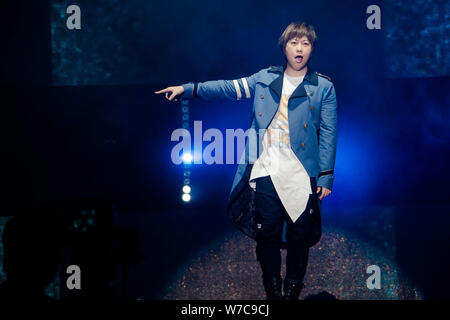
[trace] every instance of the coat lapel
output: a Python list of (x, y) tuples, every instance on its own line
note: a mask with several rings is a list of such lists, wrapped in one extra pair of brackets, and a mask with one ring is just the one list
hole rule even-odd
[(304, 78), (303, 83), (299, 84), (290, 97), (291, 99), (299, 97), (303, 97), (307, 96), (307, 93), (304, 86), (306, 81), (309, 84), (316, 86), (318, 85), (318, 77), (316, 73), (310, 68), (308, 68), (308, 70)]
[[(308, 70), (305, 76), (304, 80), (294, 91), (291, 96), (291, 98), (302, 97), (306, 97), (307, 93), (304, 86), (305, 81), (314, 86), (318, 86), (318, 77), (316, 73), (311, 69), (313, 68), (308, 67)], [(269, 86), (271, 90), (272, 90), (277, 94), (278, 98), (281, 98), (283, 83), (285, 66), (278, 66), (274, 67), (270, 67), (269, 72), (279, 73), (279, 75), (276, 79), (271, 82)]]
[(269, 88), (277, 94), (278, 98), (278, 103), (280, 98), (281, 100), (282, 88), (283, 84), (284, 68), (281, 66), (275, 66), (277, 67), (272, 67), (269, 69), (269, 73), (270, 72), (278, 73), (280, 75), (276, 78), (270, 83)]

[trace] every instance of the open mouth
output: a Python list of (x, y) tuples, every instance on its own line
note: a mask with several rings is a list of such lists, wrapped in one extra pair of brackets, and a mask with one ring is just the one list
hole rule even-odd
[(297, 55), (294, 59), (296, 62), (301, 63), (303, 60), (303, 56), (299, 55)]

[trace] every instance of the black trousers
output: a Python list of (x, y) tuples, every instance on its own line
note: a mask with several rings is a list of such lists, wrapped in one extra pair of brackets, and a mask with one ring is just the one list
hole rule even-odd
[(309, 253), (309, 247), (307, 244), (306, 238), (311, 227), (311, 216), (309, 212), (313, 200), (311, 194), (306, 209), (298, 219), (294, 223), (291, 219), (280, 200), (270, 177), (270, 176), (255, 179), (256, 183), (256, 192), (255, 196), (257, 227), (256, 248), (256, 256), (261, 265), (263, 276), (279, 276), (281, 268), (281, 258), (280, 245), (282, 241), (283, 226), (286, 221), (286, 237), (287, 245), (286, 268), (286, 278), (303, 281), (307, 266)]

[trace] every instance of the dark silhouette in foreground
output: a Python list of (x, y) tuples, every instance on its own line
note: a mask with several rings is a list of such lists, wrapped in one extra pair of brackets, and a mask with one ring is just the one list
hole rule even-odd
[(54, 215), (35, 209), (27, 209), (17, 214), (5, 224), (3, 238), (4, 255), (3, 262), (3, 267), (6, 274), (7, 280), (0, 285), (0, 301), (11, 300), (32, 301), (53, 301), (54, 299), (44, 294), (44, 291), (54, 278), (58, 270), (59, 256), (59, 252), (61, 241), (61, 227), (60, 220)]
[(313, 295), (309, 295), (303, 300), (330, 300), (328, 301), (334, 300), (338, 300), (335, 296), (325, 291), (321, 291), (320, 293)]

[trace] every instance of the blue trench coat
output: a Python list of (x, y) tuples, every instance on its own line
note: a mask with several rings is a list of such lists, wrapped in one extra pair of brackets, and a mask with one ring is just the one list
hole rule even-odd
[[(191, 82), (181, 85), (185, 88), (181, 99), (201, 98), (206, 99), (214, 99), (225, 98), (234, 100), (247, 99), (253, 99), (253, 105), (251, 125), (256, 135), (250, 135), (238, 166), (229, 196), (227, 208), (227, 213), (242, 232), (252, 238), (256, 239), (256, 226), (254, 197), (255, 193), (248, 183), (253, 164), (257, 157), (261, 141), (258, 135), (259, 129), (267, 129), (276, 113), (279, 106), (282, 90), (285, 66), (270, 66), (250, 76), (232, 80), (220, 80), (195, 83)], [(337, 141), (337, 104), (334, 86), (330, 78), (309, 69), (302, 83), (295, 89), (288, 101), (288, 117), (291, 148), (306, 170), (312, 181), (312, 186), (322, 186), (332, 190)], [(320, 203), (316, 203), (316, 226), (310, 240), (310, 247), (319, 241), (321, 235), (320, 228), (321, 221)], [(251, 143), (251, 139), (257, 139), (257, 143)]]

